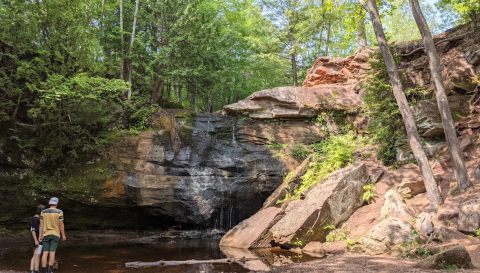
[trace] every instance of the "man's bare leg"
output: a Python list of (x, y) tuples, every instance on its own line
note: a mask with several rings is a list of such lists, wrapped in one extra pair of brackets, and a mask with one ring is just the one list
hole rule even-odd
[(49, 266), (53, 266), (55, 261), (55, 252), (49, 252), (50, 255), (49, 260)]
[(49, 252), (43, 252), (42, 261), (42, 268), (45, 268), (47, 265), (47, 257)]

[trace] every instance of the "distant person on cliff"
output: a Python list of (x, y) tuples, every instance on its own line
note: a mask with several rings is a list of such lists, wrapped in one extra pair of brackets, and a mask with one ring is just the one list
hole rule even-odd
[[(43, 210), (40, 217), (40, 239), (43, 243), (42, 269), (42, 273), (52, 273), (53, 267), (55, 260), (55, 253), (61, 236), (63, 242), (66, 240), (64, 225), (64, 216), (62, 210), (57, 209), (59, 199), (55, 197), (52, 197), (49, 202), (50, 208)], [(48, 263), (48, 268), (47, 265), (47, 256), (49, 256)]]
[(38, 273), (39, 271), (40, 253), (41, 255), (42, 244), (39, 239), (39, 234), (40, 216), (41, 212), (45, 209), (45, 205), (39, 205), (38, 207), (37, 205), (36, 213), (33, 218), (31, 222), (31, 244), (33, 251), (33, 255), (31, 260), (30, 269), (31, 273)]

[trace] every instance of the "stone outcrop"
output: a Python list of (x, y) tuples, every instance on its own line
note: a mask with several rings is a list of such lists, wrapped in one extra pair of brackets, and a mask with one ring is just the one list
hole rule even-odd
[(410, 240), (414, 241), (417, 239), (412, 233), (412, 225), (408, 222), (394, 218), (388, 218), (375, 226), (353, 244), (352, 248), (356, 251), (362, 251), (368, 253), (366, 254), (375, 255), (382, 254), (387, 252), (395, 245), (400, 245)]
[(416, 178), (409, 178), (403, 179), (401, 183), (400, 184), (395, 186), (396, 191), (402, 195), (403, 197), (408, 198), (414, 197), (415, 195), (426, 192), (425, 183), (424, 185), (423, 179), (422, 177), (418, 177)]
[(477, 196), (469, 200), (462, 203), (459, 208), (459, 213), (458, 224), (457, 229), (464, 232), (468, 232), (472, 233), (476, 232), (476, 230), (480, 229), (480, 195)]
[[(444, 130), (436, 100), (423, 100), (411, 107), (419, 133), (422, 137), (436, 137), (444, 135)], [(447, 97), (454, 122), (458, 121), (470, 114), (470, 96), (450, 96)]]
[(413, 209), (404, 201), (404, 197), (394, 189), (390, 189), (385, 195), (385, 202), (381, 210), (381, 218), (384, 219), (390, 217), (392, 217), (408, 221), (415, 217), (415, 213)]
[(470, 256), (468, 252), (464, 246), (455, 246), (425, 259), (416, 264), (414, 267), (418, 268), (427, 269), (447, 269), (451, 268), (456, 269), (468, 269), (473, 268), (473, 265)]
[(254, 215), (240, 223), (225, 234), (220, 241), (220, 246), (246, 249), (255, 248), (271, 247), (271, 242), (272, 238), (269, 232), (269, 228), (277, 222), (283, 215), (283, 211), (281, 208), (269, 207), (258, 212)]
[(317, 116), (319, 112), (330, 110), (341, 110), (356, 111), (363, 103), (354, 89), (353, 85), (337, 85), (331, 84), (312, 87), (280, 87), (259, 91), (236, 103), (224, 106), (224, 111), (229, 114), (234, 115), (245, 115), (250, 118), (257, 119), (292, 118), (307, 118)]
[(324, 242), (329, 230), (322, 228), (325, 224), (330, 224), (335, 226), (344, 221), (357, 209), (362, 205), (363, 186), (369, 182), (368, 174), (365, 165), (359, 162), (334, 172), (328, 180), (314, 186), (307, 192), (304, 200), (296, 200), (289, 203), (285, 210), (285, 216), (270, 228), (275, 244), (287, 246), (292, 246), (295, 241), (300, 241), (303, 243), (307, 243), (311, 241), (317, 241)]
[(366, 61), (372, 51), (368, 50), (359, 50), (354, 55), (343, 58), (341, 57), (321, 57), (316, 60), (312, 67), (308, 70), (306, 78), (303, 83), (302, 87), (309, 87), (327, 84), (352, 84), (354, 85), (364, 78), (371, 69), (371, 65)]

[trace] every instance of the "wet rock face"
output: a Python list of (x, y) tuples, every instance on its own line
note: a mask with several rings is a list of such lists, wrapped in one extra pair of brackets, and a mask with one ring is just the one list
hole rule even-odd
[[(178, 119), (177, 126), (180, 145), (177, 152), (173, 149), (171, 132), (166, 130), (142, 132), (138, 137), (132, 137), (116, 156), (115, 163), (116, 175), (104, 199), (114, 202), (120, 201), (147, 209), (152, 216), (170, 216), (175, 222), (200, 225), (218, 228), (230, 228), (256, 212), (262, 205), (265, 200), (281, 183), (287, 168), (281, 160), (273, 156), (271, 152), (264, 144), (274, 140), (284, 142), (296, 140), (313, 141), (317, 127), (301, 121), (279, 121), (268, 123), (238, 119), (221, 115), (199, 115), (189, 119)], [(260, 132), (271, 132), (269, 137)], [(115, 192), (120, 184), (120, 192)], [(257, 136), (255, 129), (260, 131)]]

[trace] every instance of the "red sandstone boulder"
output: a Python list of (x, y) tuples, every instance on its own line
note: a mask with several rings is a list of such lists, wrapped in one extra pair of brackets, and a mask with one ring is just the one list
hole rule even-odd
[(246, 249), (255, 248), (270, 247), (271, 235), (269, 232), (269, 228), (278, 221), (284, 211), (280, 208), (270, 207), (265, 209), (261, 210), (251, 217), (243, 221), (226, 233), (222, 238), (220, 242), (220, 246), (238, 248)]
[(245, 99), (233, 104), (228, 105), (224, 107), (225, 112), (232, 115), (238, 115), (242, 114), (247, 115), (251, 118), (259, 119), (290, 118), (301, 117), (306, 118), (316, 116), (319, 112), (329, 110), (347, 110), (354, 111), (363, 104), (361, 99), (355, 90), (355, 85), (341, 85), (329, 84), (309, 88), (303, 87), (280, 87), (259, 91), (254, 93)]

